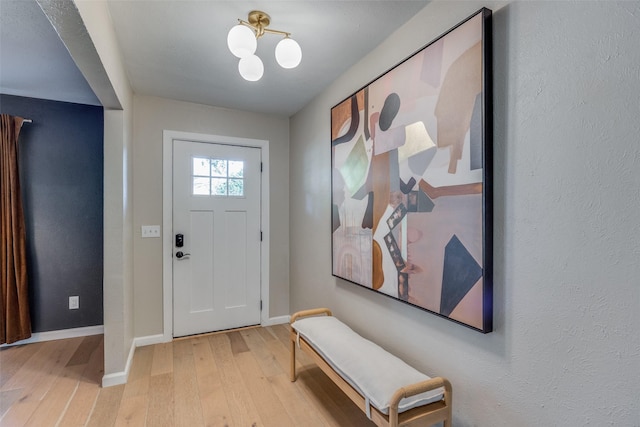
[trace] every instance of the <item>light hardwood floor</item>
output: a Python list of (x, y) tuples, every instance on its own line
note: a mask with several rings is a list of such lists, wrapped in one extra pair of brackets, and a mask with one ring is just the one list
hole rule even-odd
[(137, 348), (127, 384), (105, 388), (99, 386), (103, 373), (103, 339), (101, 335), (2, 348), (0, 355), (0, 427), (31, 426), (93, 426), (97, 427), (116, 426), (247, 426), (373, 426), (364, 414), (302, 353), (298, 352), (298, 380), (292, 384), (289, 379), (288, 324), (263, 328), (259, 327), (174, 340), (170, 343)]

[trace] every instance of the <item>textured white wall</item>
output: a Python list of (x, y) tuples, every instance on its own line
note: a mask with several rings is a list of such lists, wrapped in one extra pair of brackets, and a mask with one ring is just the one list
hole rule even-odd
[(269, 300), (270, 306), (269, 315), (273, 317), (287, 315), (289, 310), (289, 208), (288, 204), (289, 190), (289, 119), (280, 117), (207, 106), (155, 97), (136, 95), (134, 99), (133, 197), (134, 207), (133, 221), (134, 225), (133, 252), (135, 295), (135, 336), (140, 337), (163, 333), (162, 239), (142, 239), (139, 231), (141, 225), (162, 224), (162, 164), (163, 130), (169, 130), (268, 140), (270, 159), (270, 255), (269, 275), (270, 289)]
[[(103, 384), (113, 384), (124, 381), (127, 360), (133, 341), (133, 294), (131, 173), (132, 119), (132, 95), (106, 2), (76, 1), (75, 4), (86, 28), (67, 28), (69, 48), (77, 63), (82, 65), (83, 74), (105, 106), (104, 139), (104, 275), (103, 281), (105, 358)], [(41, 5), (48, 4), (50, 8), (63, 12), (67, 8), (75, 7), (69, 2), (42, 1)], [(89, 36), (89, 44), (94, 46), (97, 56), (84, 50)]]
[[(640, 2), (515, 2), (511, 3), (433, 2), (291, 119), (291, 310), (327, 305), (357, 331), (391, 350), (428, 374), (448, 376), (454, 387), (454, 426), (640, 426), (640, 139)], [(338, 102), (482, 6), (494, 9), (494, 214), (494, 332), (485, 335), (335, 278), (331, 276), (330, 239), (330, 108)]]

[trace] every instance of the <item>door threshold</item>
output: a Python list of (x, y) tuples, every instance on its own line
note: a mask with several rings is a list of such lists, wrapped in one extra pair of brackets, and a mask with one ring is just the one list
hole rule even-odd
[(204, 337), (214, 335), (240, 331), (258, 328), (262, 326), (259, 324), (251, 325), (242, 327), (226, 329), (224, 330), (201, 333), (197, 334), (189, 335), (178, 337), (174, 337), (172, 341), (177, 341), (181, 340), (194, 338), (199, 337)]

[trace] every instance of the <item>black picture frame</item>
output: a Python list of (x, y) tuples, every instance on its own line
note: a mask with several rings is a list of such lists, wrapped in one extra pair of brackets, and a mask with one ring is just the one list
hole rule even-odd
[(493, 175), (492, 11), (482, 8), (410, 56), (331, 108), (332, 222), (332, 275), (484, 333), (493, 330)]

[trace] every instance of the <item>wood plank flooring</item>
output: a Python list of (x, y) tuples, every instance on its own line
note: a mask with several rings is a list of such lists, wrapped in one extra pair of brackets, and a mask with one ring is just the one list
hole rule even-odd
[(366, 417), (326, 376), (304, 353), (298, 352), (298, 380), (293, 383), (289, 381), (289, 325), (280, 325), (263, 328), (259, 327), (174, 340), (170, 343), (136, 348), (127, 385), (100, 388), (103, 371), (103, 339), (101, 335), (53, 341), (3, 348), (0, 352), (0, 427), (35, 426), (39, 427), (114, 426), (238, 426), (242, 427), (273, 426), (374, 426)]

